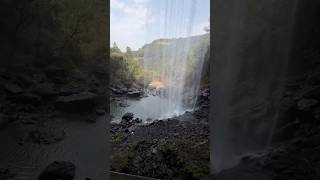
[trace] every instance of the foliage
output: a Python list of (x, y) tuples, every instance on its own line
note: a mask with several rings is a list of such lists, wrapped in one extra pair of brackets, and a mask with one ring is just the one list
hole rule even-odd
[[(180, 47), (181, 44), (185, 44), (186, 41), (190, 41), (190, 48), (181, 50), (181, 51), (175, 53), (185, 53), (185, 50), (188, 50), (187, 55), (187, 76), (191, 76), (195, 68), (203, 68), (202, 79), (201, 77), (203, 83), (208, 83), (209, 79), (209, 34), (204, 35), (196, 36), (186, 38), (170, 39), (160, 39), (156, 40), (149, 44), (144, 45), (142, 48), (137, 51), (132, 51), (130, 47), (127, 47), (126, 52), (122, 52), (117, 46), (115, 42), (110, 49), (111, 55), (110, 62), (110, 66), (113, 71), (111, 73), (111, 81), (115, 82), (118, 81), (126, 82), (133, 81), (141, 83), (145, 82), (149, 82), (155, 78), (160, 78), (163, 69), (162, 62), (169, 58), (171, 49), (176, 46)], [(204, 66), (202, 67), (202, 63), (199, 63), (199, 61), (204, 61)], [(192, 78), (187, 78), (191, 81), (192, 81)], [(188, 83), (194, 83), (193, 81)]]
[(0, 53), (1, 59), (1, 66), (13, 66), (27, 64), (39, 67), (43, 67), (52, 64), (63, 67), (67, 70), (71, 70), (75, 68), (86, 69), (89, 67), (96, 68), (102, 71), (101, 67), (106, 67), (107, 37), (107, 22), (104, 21), (107, 19), (105, 12), (106, 2), (102, 0), (9, 0), (0, 1), (0, 22), (2, 26), (0, 30), (0, 36), (1, 40), (0, 45), (2, 49)]
[[(110, 50), (110, 66), (111, 72), (110, 76), (112, 85), (118, 81), (125, 82), (142, 82), (144, 78), (143, 65), (143, 57), (139, 57), (133, 54), (134, 53), (130, 50), (126, 52), (121, 52), (121, 50), (114, 43), (114, 45)], [(129, 49), (131, 48), (126, 48)]]

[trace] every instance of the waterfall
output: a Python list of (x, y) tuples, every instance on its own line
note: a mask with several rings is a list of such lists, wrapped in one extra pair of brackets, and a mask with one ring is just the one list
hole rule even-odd
[[(145, 74), (149, 71), (154, 72), (148, 76), (146, 82), (155, 81), (163, 83), (163, 87), (160, 91), (159, 97), (163, 100), (156, 104), (155, 103), (153, 108), (157, 109), (160, 118), (167, 118), (184, 113), (187, 110), (193, 110), (195, 106), (196, 101), (200, 84), (201, 72), (205, 54), (208, 47), (208, 43), (198, 48), (193, 45), (198, 39), (191, 36), (194, 26), (194, 18), (198, 10), (196, 4), (200, 1), (192, 0), (166, 0), (164, 6), (163, 4), (164, 10), (162, 16), (162, 23), (159, 25), (161, 36), (165, 38), (154, 41), (153, 44), (157, 44), (156, 49), (152, 48), (144, 48), (144, 68)], [(195, 60), (190, 58), (191, 50), (195, 48), (199, 49), (199, 57)], [(196, 61), (194, 66), (192, 66), (192, 61)]]
[(290, 53), (291, 36), (294, 22), (295, 10), (297, 6), (297, 1), (292, 1), (274, 0), (262, 2), (229, 0), (230, 1), (216, 1), (215, 6), (214, 25), (215, 29), (213, 67), (214, 77), (213, 87), (214, 95), (210, 112), (214, 112), (211, 116), (213, 123), (210, 129), (212, 142), (210, 147), (211, 151), (211, 162), (212, 172), (216, 173), (234, 166), (247, 154), (265, 151), (270, 145), (280, 111), (279, 104), (285, 84), (288, 60)]

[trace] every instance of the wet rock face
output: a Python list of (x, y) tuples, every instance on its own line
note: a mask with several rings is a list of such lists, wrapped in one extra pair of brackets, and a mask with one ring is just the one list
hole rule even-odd
[(45, 170), (40, 174), (39, 179), (40, 180), (70, 180), (74, 179), (75, 173), (75, 166), (73, 163), (64, 161), (55, 161), (45, 168)]
[(8, 83), (4, 85), (4, 89), (9, 93), (13, 94), (17, 94), (23, 92), (22, 88), (16, 84), (15, 84)]
[(25, 93), (23, 93), (15, 96), (11, 98), (12, 101), (16, 103), (29, 104), (39, 104), (41, 102), (42, 98), (40, 96), (27, 92)]
[(84, 93), (75, 94), (68, 96), (60, 96), (56, 101), (56, 108), (63, 112), (72, 113), (90, 112), (90, 111), (94, 109), (97, 104), (97, 95), (93, 93), (87, 92), (82, 92)]
[(119, 106), (122, 107), (129, 107), (130, 105), (126, 103), (121, 102), (120, 104), (119, 102)]
[(44, 83), (37, 85), (32, 91), (33, 93), (42, 97), (49, 97), (54, 96), (58, 93), (54, 90), (53, 85), (54, 84), (48, 83)]
[(142, 119), (136, 118), (134, 118), (134, 114), (129, 112), (125, 114), (124, 114), (120, 123), (121, 126), (127, 128), (131, 127), (132, 126), (136, 125), (142, 122)]
[(208, 107), (209, 103), (210, 95), (210, 89), (208, 88), (204, 88), (206, 89), (202, 89), (200, 92), (200, 95), (198, 96), (197, 103), (198, 106)]
[(103, 109), (96, 109), (96, 114), (100, 116), (101, 116), (105, 114), (105, 110)]
[(133, 119), (134, 118), (134, 114), (132, 113), (127, 113), (123, 115), (122, 120), (127, 121), (129, 121)]
[(129, 91), (127, 94), (128, 97), (137, 98), (141, 97), (143, 94), (143, 92), (141, 91)]
[(320, 158), (319, 154), (320, 146), (320, 123), (319, 119), (320, 115), (320, 106), (319, 102), (320, 92), (317, 86), (311, 86), (313, 85), (304, 86), (304, 81), (296, 81), (296, 89), (291, 89), (285, 94), (280, 107), (282, 110), (277, 123), (278, 123), (273, 135), (273, 146), (261, 153), (258, 152), (243, 158), (237, 166), (223, 171), (216, 175), (215, 179), (231, 179), (236, 178), (241, 179), (263, 179), (263, 177), (268, 177), (268, 179), (292, 179), (296, 180), (315, 179), (319, 179), (320, 171)]
[(32, 141), (32, 142), (40, 144), (49, 144), (56, 143), (63, 140), (65, 138), (66, 134), (63, 130), (53, 129), (41, 129), (39, 130), (35, 130), (31, 132), (30, 133), (30, 137)]
[[(140, 85), (128, 83), (132, 85), (125, 86), (125, 84), (111, 85), (110, 89), (112, 93), (111, 94), (112, 97), (117, 96), (126, 96), (130, 98), (141, 98), (146, 95), (145, 94), (143, 90), (143, 85)], [(123, 104), (123, 107), (127, 107), (127, 105), (125, 104)]]
[(312, 99), (307, 99), (303, 98), (305, 99), (300, 100), (297, 105), (298, 105), (298, 109), (301, 110), (308, 110), (312, 107), (318, 104), (319, 103), (318, 100)]
[(9, 122), (8, 118), (4, 115), (0, 113), (0, 128), (8, 124)]
[(67, 76), (67, 74), (66, 70), (60, 67), (54, 66), (49, 66), (44, 69), (44, 72), (50, 80), (51, 80), (55, 83), (60, 84), (58, 83), (63, 83), (65, 80)]
[(14, 178), (15, 174), (11, 173), (9, 169), (0, 169), (0, 180), (3, 180), (10, 179)]
[(270, 174), (266, 173), (263, 169), (254, 167), (255, 166), (247, 166), (243, 167), (239, 167), (223, 171), (217, 175), (216, 174), (213, 178), (216, 180), (274, 180), (272, 174)]

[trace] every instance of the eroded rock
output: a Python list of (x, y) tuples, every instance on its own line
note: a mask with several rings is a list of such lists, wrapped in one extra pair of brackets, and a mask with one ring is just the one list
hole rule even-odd
[(96, 114), (101, 116), (105, 115), (105, 110), (101, 109), (96, 109)]
[(84, 93), (75, 94), (68, 96), (60, 96), (56, 101), (56, 108), (60, 110), (61, 111), (69, 113), (76, 113), (89, 112), (93, 110), (97, 104), (97, 95), (93, 93), (87, 92), (82, 92)]
[(56, 95), (57, 94), (53, 87), (53, 84), (47, 83), (43, 83), (38, 85), (31, 91), (35, 94), (43, 97), (52, 96)]
[(27, 92), (25, 93), (24, 93), (17, 95), (12, 98), (11, 98), (14, 102), (18, 103), (29, 104), (37, 104), (41, 102), (42, 98), (40, 96)]
[(129, 121), (133, 119), (134, 118), (134, 114), (129, 112), (127, 113), (126, 113), (122, 116), (122, 120)]
[(54, 162), (47, 166), (40, 175), (39, 178), (39, 180), (70, 180), (74, 179), (75, 173), (75, 166), (72, 162), (62, 161), (54, 161)]
[(16, 94), (21, 93), (23, 92), (22, 88), (18, 85), (16, 84), (8, 83), (4, 85), (4, 89), (8, 92), (12, 94)]
[(56, 143), (61, 141), (65, 138), (66, 134), (64, 130), (52, 129), (39, 129), (37, 130), (31, 131), (29, 135), (32, 141), (32, 142), (40, 144), (51, 144)]
[(312, 107), (318, 104), (319, 102), (318, 100), (312, 99), (308, 99), (304, 98), (300, 100), (297, 104), (299, 110), (308, 110)]
[(10, 122), (8, 117), (7, 117), (4, 115), (0, 113), (0, 128), (6, 125)]
[(14, 175), (9, 169), (0, 169), (0, 180), (2, 180), (11, 179), (15, 177), (15, 173)]
[(138, 98), (142, 97), (143, 94), (142, 91), (131, 91), (127, 93), (127, 96), (130, 97), (134, 98)]

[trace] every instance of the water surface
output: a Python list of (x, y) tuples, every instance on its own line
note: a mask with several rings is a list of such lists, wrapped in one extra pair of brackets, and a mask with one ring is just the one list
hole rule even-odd
[[(164, 119), (176, 116), (183, 114), (188, 110), (190, 110), (186, 107), (181, 107), (180, 104), (176, 104), (169, 100), (170, 99), (165, 98), (155, 95), (150, 95), (147, 97), (141, 98), (140, 100), (136, 99), (124, 98), (119, 101), (115, 101), (111, 102), (110, 107), (111, 115), (113, 116), (112, 121), (113, 122), (117, 123), (121, 121), (121, 117), (126, 113), (129, 112), (134, 113), (135, 118), (139, 118), (143, 120), (144, 123), (151, 122), (154, 120), (159, 119)], [(121, 107), (120, 104), (127, 105), (127, 107)]]

